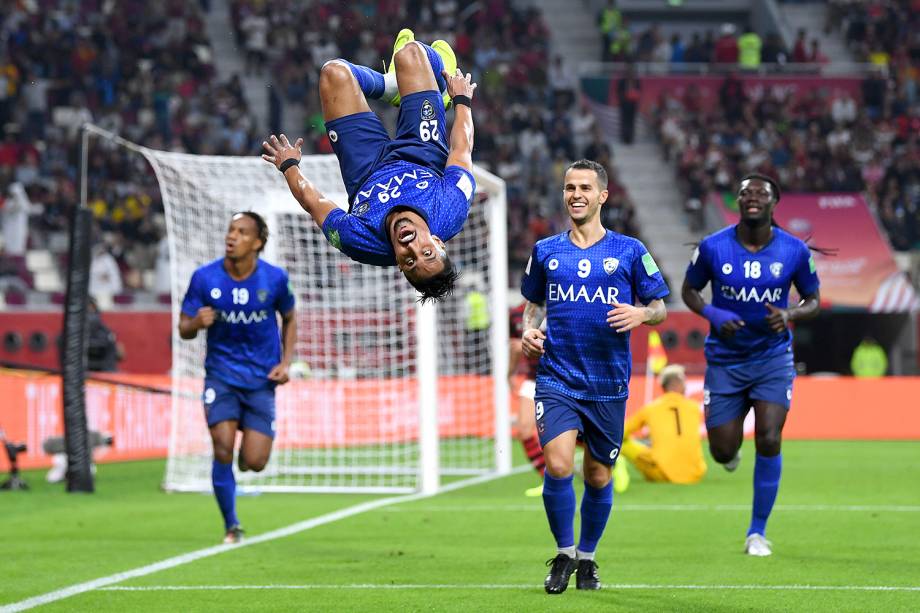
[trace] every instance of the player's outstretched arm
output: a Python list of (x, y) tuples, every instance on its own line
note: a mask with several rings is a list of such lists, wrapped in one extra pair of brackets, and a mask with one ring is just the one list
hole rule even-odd
[(298, 138), (294, 145), (290, 143), (285, 135), (281, 133), (280, 138), (272, 134), (267, 141), (263, 141), (262, 145), (265, 152), (261, 157), (271, 163), (283, 173), (292, 194), (301, 206), (313, 219), (321, 229), (328, 213), (337, 208), (336, 204), (329, 200), (307, 179), (301, 174), (297, 165), (302, 157), (300, 148), (303, 142), (303, 138)]
[(215, 317), (215, 312), (213, 308), (209, 307), (200, 307), (194, 317), (190, 317), (184, 313), (180, 313), (179, 331), (181, 339), (188, 340), (194, 339), (197, 335), (198, 330), (209, 327), (213, 324)]
[[(455, 111), (454, 120), (450, 135), (450, 148), (446, 166), (457, 165), (472, 173), (472, 153), (474, 138), (474, 129), (470, 105), (461, 101), (455, 101), (454, 107)], [(447, 83), (447, 91), (452, 99), (458, 96), (465, 97), (471, 101), (477, 84), (471, 82), (471, 74), (464, 75), (458, 68), (455, 74), (451, 75), (445, 71), (441, 72)]]

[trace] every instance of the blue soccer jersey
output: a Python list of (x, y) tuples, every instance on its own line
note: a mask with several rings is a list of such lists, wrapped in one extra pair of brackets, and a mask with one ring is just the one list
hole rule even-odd
[(712, 364), (728, 364), (768, 358), (791, 351), (792, 336), (789, 330), (779, 333), (772, 331), (766, 321), (768, 310), (765, 305), (772, 304), (779, 308), (787, 308), (790, 287), (793, 283), (802, 297), (815, 293), (820, 288), (814, 261), (807, 245), (801, 240), (777, 227), (773, 227), (773, 238), (766, 246), (755, 253), (744, 248), (736, 237), (736, 226), (731, 226), (705, 238), (694, 252), (686, 273), (687, 283), (699, 291), (712, 282), (712, 306), (735, 313), (746, 324), (730, 338), (723, 338), (711, 327), (705, 346), (706, 360)]
[(411, 209), (425, 219), (432, 233), (446, 242), (460, 232), (467, 217), (475, 189), (475, 181), (471, 173), (458, 166), (448, 166), (442, 176), (430, 169), (410, 162), (398, 161), (381, 166), (357, 191), (348, 213), (339, 209), (331, 211), (323, 223), (323, 232), (330, 243), (352, 259), (362, 263), (380, 266), (395, 266), (396, 260), (386, 226), (386, 217), (396, 206)]
[(294, 308), (295, 300), (285, 270), (257, 259), (256, 269), (246, 279), (235, 281), (224, 269), (223, 257), (198, 268), (193, 274), (182, 305), (182, 313), (190, 317), (195, 317), (199, 308), (208, 306), (215, 310), (215, 321), (207, 330), (207, 353), (205, 363), (206, 376), (240, 388), (253, 389), (264, 387), (269, 383), (267, 375), (281, 360), (281, 346), (276, 313), (286, 314)]
[(572, 243), (567, 232), (541, 240), (536, 244), (522, 280), (522, 294), (529, 302), (546, 305), (547, 329), (543, 355), (540, 360), (536, 381), (538, 388), (545, 385), (569, 396), (583, 400), (602, 401), (626, 399), (631, 371), (630, 333), (618, 333), (605, 320), (614, 302), (632, 305), (637, 299), (645, 304), (668, 295), (669, 291), (652, 257), (640, 241), (608, 230), (604, 238), (584, 250)]

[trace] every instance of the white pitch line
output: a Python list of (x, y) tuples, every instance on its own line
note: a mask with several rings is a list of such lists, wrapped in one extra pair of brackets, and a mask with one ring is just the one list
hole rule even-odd
[[(248, 590), (404, 590), (427, 589), (455, 590), (540, 590), (543, 586), (538, 584), (307, 584), (303, 585), (196, 585), (130, 586), (101, 587), (100, 591), (144, 592), (153, 591), (225, 591)], [(604, 584), (604, 589), (611, 590), (705, 590), (818, 591), (847, 591), (920, 592), (920, 586), (868, 586), (800, 585), (726, 585)]]
[[(240, 543), (229, 545), (218, 545), (194, 551), (130, 570), (70, 586), (0, 607), (0, 613), (12, 613), (47, 604), (86, 592), (103, 588), (126, 580), (148, 575), (226, 552), (285, 537), (343, 519), (391, 505), (400, 504), (426, 498), (491, 481), (508, 475), (489, 474), (455, 482), (442, 487), (439, 491), (432, 494), (414, 494), (384, 498), (366, 502), (303, 521), (253, 537), (247, 537)], [(532, 470), (532, 466), (528, 464), (518, 466), (512, 469), (510, 475)]]
[[(431, 505), (422, 507), (402, 508), (386, 508), (386, 512), (398, 513), (405, 512), (515, 512), (528, 511), (544, 513), (544, 508), (538, 499), (533, 504), (497, 505)], [(775, 505), (772, 511), (789, 512), (874, 512), (915, 513), (920, 512), (920, 505)], [(618, 505), (614, 502), (613, 512), (682, 511), (750, 511), (750, 505), (739, 504), (711, 505), (649, 504), (630, 504)]]

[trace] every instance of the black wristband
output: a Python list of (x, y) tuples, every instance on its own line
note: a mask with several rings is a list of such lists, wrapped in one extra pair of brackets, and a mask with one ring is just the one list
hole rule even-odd
[(283, 173), (288, 169), (293, 166), (299, 165), (299, 160), (295, 158), (289, 158), (284, 160), (279, 167), (279, 171)]
[(471, 109), (471, 102), (472, 102), (471, 98), (465, 95), (457, 95), (452, 98), (453, 105), (465, 105)]

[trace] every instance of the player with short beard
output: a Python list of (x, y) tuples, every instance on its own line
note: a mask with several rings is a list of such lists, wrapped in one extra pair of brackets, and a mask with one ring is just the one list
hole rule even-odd
[[(643, 324), (656, 325), (667, 317), (663, 298), (670, 293), (654, 260), (640, 241), (603, 228), (599, 212), (608, 195), (606, 170), (596, 162), (583, 159), (570, 165), (565, 174), (563, 197), (572, 229), (537, 242), (523, 276), (521, 291), (526, 300), (521, 348), (527, 357), (540, 357), (536, 381), (536, 421), (546, 465), (543, 489), (543, 500), (549, 524), (557, 544), (557, 555), (546, 563), (552, 567), (543, 584), (550, 595), (564, 592), (574, 571), (578, 589), (600, 589), (594, 555), (612, 509), (613, 490), (610, 470), (620, 454), (632, 361), (629, 345), (630, 331)], [(576, 549), (574, 538), (575, 493), (573, 487), (574, 453), (578, 437), (584, 438), (584, 492), (581, 508), (581, 535)], [(546, 333), (539, 327), (545, 309)], [(648, 306), (633, 306), (636, 301)]]
[[(429, 46), (415, 41), (412, 31), (404, 28), (397, 37), (388, 73), (384, 74), (337, 58), (322, 66), (319, 85), (326, 131), (338, 160), (350, 203), (347, 214), (324, 196), (299, 172), (302, 138), (291, 144), (285, 135), (271, 135), (263, 145), (263, 159), (275, 165), (284, 175), (290, 190), (305, 211), (309, 213), (333, 246), (358, 262), (379, 266), (398, 266), (409, 282), (422, 294), (420, 300), (441, 300), (451, 292), (458, 273), (448, 256), (445, 242), (460, 232), (467, 217), (475, 190), (472, 168), (473, 127), (471, 101), (476, 85), (456, 67), (455, 53), (443, 39)], [(400, 107), (395, 139), (391, 139), (378, 117), (370, 109), (366, 99), (382, 99)], [(452, 103), (456, 111), (448, 148), (445, 108)]]
[[(293, 294), (285, 270), (258, 259), (268, 240), (268, 228), (263, 218), (251, 210), (233, 215), (225, 240), (225, 256), (198, 268), (193, 274), (181, 307), (179, 330), (182, 339), (195, 339), (199, 330), (207, 329), (207, 346), (203, 400), (206, 419), (213, 445), (212, 485), (225, 525), (225, 543), (240, 542), (243, 532), (236, 514), (235, 498), (236, 486), (232, 465), (237, 431), (243, 432), (239, 455), (239, 469), (262, 471), (269, 459), (275, 434), (275, 386), (287, 383), (297, 335)], [(278, 329), (277, 314), (282, 318), (281, 337)]]
[[(754, 556), (771, 556), (772, 544), (765, 539), (765, 528), (777, 495), (782, 468), (781, 435), (790, 405), (795, 371), (789, 322), (814, 318), (820, 309), (819, 282), (813, 257), (807, 244), (775, 225), (772, 214), (780, 198), (780, 188), (772, 178), (752, 173), (741, 180), (737, 198), (741, 221), (705, 238), (693, 253), (682, 287), (682, 298), (689, 308), (712, 324), (704, 346), (707, 365), (704, 387), (704, 407), (711, 456), (731, 472), (739, 465), (744, 418), (752, 407), (755, 415), (755, 458), (752, 516), (745, 542), (745, 553)], [(796, 305), (788, 306), (790, 286), (794, 285), (802, 299)], [(712, 283), (712, 304), (706, 304), (700, 290)]]

